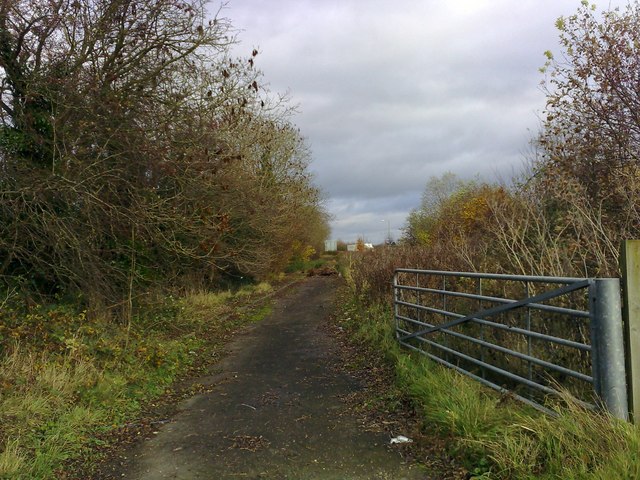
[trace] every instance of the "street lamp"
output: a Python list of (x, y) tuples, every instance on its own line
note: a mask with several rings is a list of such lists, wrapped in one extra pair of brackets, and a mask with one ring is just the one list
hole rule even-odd
[(388, 219), (384, 219), (380, 221), (383, 222), (387, 221), (387, 235), (385, 243), (386, 244), (390, 245), (392, 241), (391, 235), (390, 232), (390, 220)]

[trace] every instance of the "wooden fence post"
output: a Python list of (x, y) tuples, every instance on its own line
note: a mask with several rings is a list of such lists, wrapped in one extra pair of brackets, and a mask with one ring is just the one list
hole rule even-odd
[(631, 418), (634, 423), (640, 423), (640, 240), (624, 240), (622, 244), (620, 254), (620, 267), (622, 275), (624, 335), (627, 381), (628, 401)]

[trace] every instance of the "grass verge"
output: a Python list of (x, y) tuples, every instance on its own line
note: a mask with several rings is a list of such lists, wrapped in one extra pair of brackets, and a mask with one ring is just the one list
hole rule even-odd
[(383, 351), (387, 361), (393, 365), (398, 386), (410, 397), (424, 422), (424, 429), (435, 430), (452, 439), (449, 443), (450, 452), (462, 461), (474, 478), (495, 479), (640, 479), (640, 428), (618, 420), (606, 414), (588, 411), (571, 401), (568, 396), (549, 406), (557, 412), (557, 417), (544, 415), (514, 400), (486, 388), (466, 377), (436, 364), (425, 357), (400, 349), (394, 338), (393, 315), (389, 307), (378, 304), (367, 304), (350, 294), (340, 313), (340, 324), (347, 329), (360, 341)]
[(33, 306), (27, 309), (6, 307), (0, 313), (0, 345), (2, 352), (0, 363), (0, 479), (44, 479), (75, 478), (68, 468), (75, 458), (90, 462), (97, 460), (103, 443), (108, 442), (109, 433), (135, 421), (145, 404), (167, 392), (174, 381), (199, 365), (216, 357), (230, 335), (241, 326), (260, 320), (270, 312), (268, 297), (272, 289), (267, 283), (232, 292), (195, 292), (178, 299), (170, 297), (149, 304), (132, 322), (130, 327), (102, 319), (87, 319), (85, 314), (65, 305)]

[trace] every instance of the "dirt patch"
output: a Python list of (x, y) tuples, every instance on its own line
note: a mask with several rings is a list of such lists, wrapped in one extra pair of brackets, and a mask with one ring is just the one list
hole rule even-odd
[(335, 267), (336, 266), (330, 265), (320, 267), (307, 270), (307, 276), (311, 277), (312, 276), (336, 276), (340, 274), (338, 272)]
[(390, 431), (377, 418), (380, 428), (373, 428), (356, 406), (363, 401), (358, 392), (366, 392), (366, 378), (344, 367), (345, 356), (331, 331), (329, 319), (334, 309), (334, 296), (339, 279), (331, 276), (314, 276), (291, 288), (288, 294), (278, 300), (270, 316), (230, 343), (228, 354), (207, 377), (197, 379), (198, 392), (178, 404), (176, 414), (141, 431), (140, 439), (102, 468), (95, 479), (227, 479), (239, 478), (262, 479), (401, 479), (454, 478), (434, 475), (414, 464), (404, 445), (390, 445)]

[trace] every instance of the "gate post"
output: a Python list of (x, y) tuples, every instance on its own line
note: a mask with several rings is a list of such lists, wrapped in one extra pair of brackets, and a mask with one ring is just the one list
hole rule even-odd
[(614, 416), (621, 419), (628, 420), (628, 408), (625, 371), (625, 361), (620, 291), (620, 282), (618, 278), (594, 279), (592, 299), (592, 357), (595, 362), (594, 367), (594, 383), (596, 390), (607, 410)]
[(624, 335), (629, 407), (633, 423), (640, 423), (640, 240), (627, 240), (622, 242), (620, 254), (620, 269), (622, 274)]
[(399, 329), (399, 321), (398, 317), (399, 313), (399, 308), (398, 304), (399, 296), (399, 291), (398, 287), (399, 283), (398, 279), (399, 273), (396, 269), (393, 276), (393, 304), (394, 302), (393, 308), (394, 314), (395, 332), (396, 340), (399, 340), (400, 336)]

